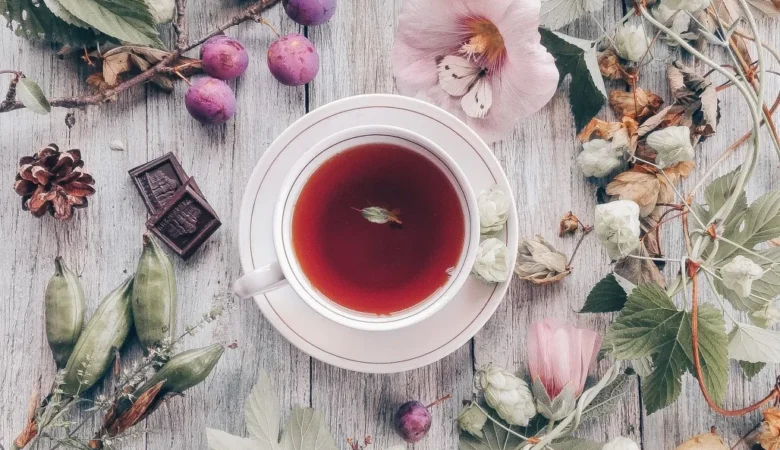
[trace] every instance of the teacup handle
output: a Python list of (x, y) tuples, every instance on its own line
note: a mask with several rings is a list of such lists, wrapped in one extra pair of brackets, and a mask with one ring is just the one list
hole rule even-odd
[(263, 294), (277, 289), (287, 284), (285, 277), (278, 262), (274, 262), (256, 269), (244, 275), (234, 282), (232, 289), (235, 294), (241, 298), (248, 298), (257, 295)]

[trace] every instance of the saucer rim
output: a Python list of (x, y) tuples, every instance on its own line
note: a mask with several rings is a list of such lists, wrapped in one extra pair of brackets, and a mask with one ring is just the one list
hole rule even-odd
[[(485, 164), (495, 183), (506, 188), (512, 200), (508, 221), (504, 233), (510, 256), (510, 266), (514, 266), (518, 241), (518, 214), (511, 187), (505, 173), (488, 146), (475, 132), (459, 119), (434, 105), (412, 98), (389, 94), (364, 94), (335, 101), (310, 112), (293, 123), (272, 142), (258, 161), (246, 184), (241, 205), (238, 237), (241, 263), (244, 273), (254, 269), (251, 241), (251, 225), (254, 215), (254, 206), (266, 175), (286, 146), (313, 125), (338, 114), (361, 108), (390, 108), (403, 110), (418, 114), (440, 123), (450, 129), (475, 151)], [(485, 304), (469, 323), (461, 325), (447, 342), (426, 353), (402, 360), (376, 362), (355, 360), (335, 353), (330, 349), (324, 349), (299, 334), (273, 307), (266, 295), (255, 296), (254, 301), (265, 317), (289, 342), (310, 356), (331, 365), (349, 370), (368, 373), (396, 373), (427, 366), (449, 355), (460, 348), (476, 335), (493, 315), (505, 296), (511, 280), (496, 284), (491, 292), (480, 300)], [(376, 333), (399, 333), (404, 329), (398, 329)]]

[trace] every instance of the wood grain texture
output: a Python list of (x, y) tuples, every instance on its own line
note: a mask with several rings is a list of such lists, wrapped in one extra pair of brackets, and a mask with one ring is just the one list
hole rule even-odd
[[(455, 450), (458, 435), (453, 423), (460, 399), (470, 395), (474, 370), (489, 362), (525, 372), (527, 325), (546, 316), (564, 317), (603, 332), (612, 317), (576, 314), (590, 288), (608, 271), (607, 256), (593, 237), (585, 240), (576, 259), (573, 275), (560, 284), (540, 288), (515, 280), (496, 315), (473, 341), (434, 365), (399, 375), (365, 375), (338, 369), (311, 359), (285, 341), (249, 302), (228, 301), (228, 284), (240, 274), (236, 232), (243, 187), (257, 161), (276, 135), (309, 110), (354, 94), (395, 91), (389, 56), (402, 0), (342, 0), (332, 21), (320, 27), (303, 29), (292, 23), (278, 6), (265, 15), (281, 32), (305, 32), (321, 52), (321, 73), (307, 89), (279, 86), (266, 69), (265, 52), (274, 35), (261, 25), (247, 24), (228, 32), (243, 41), (252, 56), (246, 75), (231, 83), (239, 101), (235, 119), (220, 127), (203, 127), (189, 118), (182, 103), (186, 86), (179, 82), (171, 95), (146, 87), (128, 92), (112, 105), (76, 112), (77, 124), (68, 132), (62, 109), (41, 117), (24, 110), (0, 115), (0, 146), (6, 162), (0, 166), (0, 179), (8, 188), (0, 190), (0, 228), (7, 237), (0, 241), (0, 444), (7, 444), (22, 427), (29, 391), (52, 382), (53, 366), (43, 333), (42, 292), (59, 254), (82, 276), (90, 314), (103, 296), (135, 269), (146, 212), (127, 175), (128, 169), (173, 150), (222, 218), (223, 227), (191, 261), (176, 261), (180, 300), (179, 329), (198, 320), (214, 303), (227, 304), (229, 312), (212, 327), (185, 342), (186, 349), (214, 342), (238, 343), (236, 350), (228, 350), (210, 380), (165, 406), (144, 425), (149, 433), (126, 441), (124, 449), (207, 449), (203, 429), (208, 426), (239, 434), (245, 432), (241, 407), (260, 370), (269, 371), (285, 412), (293, 405), (310, 405), (322, 411), (341, 448), (346, 437), (374, 436), (377, 450), (402, 442), (392, 431), (391, 420), (396, 407), (408, 400), (430, 401), (449, 392), (456, 398), (434, 411), (434, 428), (415, 450)], [(596, 189), (581, 176), (575, 162), (578, 149), (568, 103), (566, 82), (551, 102), (537, 114), (521, 122), (511, 137), (493, 147), (508, 174), (521, 214), (521, 237), (539, 233), (569, 254), (576, 243), (573, 238), (557, 238), (558, 219), (569, 210), (591, 223)], [(98, 193), (70, 224), (35, 219), (19, 209), (19, 199), (10, 188), (18, 158), (52, 141), (82, 149), (88, 167), (97, 179)], [(667, 410), (648, 416), (642, 412), (637, 384), (613, 415), (590, 422), (579, 434), (602, 441), (621, 435), (642, 441), (644, 449), (671, 450), (682, 440), (715, 425), (730, 442), (756, 422), (756, 416), (725, 421), (708, 411), (693, 378), (687, 376), (680, 401)], [(0, 69), (20, 69), (53, 96), (86, 92), (84, 65), (57, 59), (51, 47), (28, 44), (4, 28), (0, 32)], [(737, 91), (730, 90), (720, 95), (723, 118), (718, 134), (699, 148), (697, 167), (708, 167), (725, 147), (750, 127)], [(197, 38), (240, 8), (236, 0), (215, 4), (206, 0), (189, 0), (190, 35)], [(748, 384), (734, 366), (726, 405), (737, 407), (758, 399), (774, 380), (776, 367), (769, 367)], [(766, 140), (761, 164), (748, 196), (776, 187), (777, 160)], [(660, 60), (644, 68), (641, 85), (669, 98)], [(609, 4), (595, 19), (610, 28), (626, 11), (616, 1)], [(562, 31), (580, 37), (598, 37), (598, 28), (586, 18)], [(780, 31), (774, 23), (761, 22), (764, 37), (780, 47)], [(667, 235), (667, 255), (678, 255), (682, 250), (679, 232)], [(107, 144), (117, 138), (126, 144), (123, 152), (110, 151)], [(775, 95), (780, 84), (772, 81), (766, 95)], [(137, 343), (132, 343), (129, 355), (138, 355)], [(696, 173), (685, 183), (689, 188), (697, 178)]]

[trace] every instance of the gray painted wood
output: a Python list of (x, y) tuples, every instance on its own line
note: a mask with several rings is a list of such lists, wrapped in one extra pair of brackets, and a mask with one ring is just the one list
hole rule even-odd
[[(230, 311), (213, 326), (184, 343), (187, 349), (215, 341), (239, 345), (227, 353), (209, 381), (161, 409), (144, 425), (150, 434), (127, 441), (125, 449), (206, 449), (203, 427), (212, 426), (238, 434), (244, 431), (241, 407), (261, 368), (270, 372), (285, 411), (294, 405), (311, 405), (322, 411), (341, 446), (346, 437), (374, 436), (379, 450), (400, 442), (390, 426), (395, 407), (408, 400), (430, 401), (449, 392), (456, 398), (434, 412), (434, 428), (416, 450), (455, 449), (458, 399), (469, 396), (474, 370), (490, 362), (525, 372), (526, 330), (530, 322), (552, 315), (603, 331), (611, 317), (576, 315), (588, 291), (608, 270), (607, 257), (592, 237), (584, 242), (576, 259), (573, 276), (554, 286), (538, 287), (515, 280), (500, 310), (473, 341), (438, 363), (408, 373), (391, 375), (364, 375), (338, 369), (311, 359), (285, 341), (249, 302), (227, 301), (227, 285), (240, 274), (236, 230), (243, 187), (254, 165), (275, 136), (308, 110), (353, 94), (395, 91), (388, 57), (402, 0), (359, 2), (342, 1), (334, 20), (320, 27), (301, 31), (276, 7), (265, 16), (283, 32), (305, 31), (320, 51), (322, 66), (319, 76), (307, 89), (281, 87), (266, 71), (264, 53), (274, 35), (260, 25), (244, 25), (228, 33), (242, 40), (253, 55), (246, 75), (232, 83), (239, 101), (235, 119), (220, 127), (202, 127), (189, 118), (183, 106), (184, 85), (179, 83), (171, 95), (146, 87), (127, 92), (115, 104), (76, 112), (77, 123), (69, 133), (64, 123), (64, 109), (43, 117), (24, 111), (0, 115), (0, 135), (6, 162), (0, 166), (0, 177), (8, 187), (0, 192), (0, 228), (6, 236), (0, 243), (0, 321), (0, 442), (7, 444), (22, 427), (29, 392), (37, 385), (48, 386), (54, 374), (43, 332), (42, 294), (58, 254), (80, 273), (88, 298), (88, 313), (94, 311), (100, 299), (135, 269), (146, 212), (126, 173), (129, 168), (173, 150), (223, 219), (223, 227), (190, 262), (175, 261), (180, 295), (179, 328), (195, 321), (215, 303), (228, 304)], [(592, 222), (595, 187), (582, 178), (575, 164), (577, 149), (565, 85), (548, 106), (521, 123), (511, 137), (493, 147), (513, 186), (522, 217), (521, 236), (543, 235), (564, 251), (571, 252), (576, 240), (556, 237), (559, 217), (571, 209), (586, 222)], [(19, 199), (10, 189), (17, 159), (50, 142), (81, 148), (88, 166), (97, 179), (98, 196), (71, 223), (63, 224), (47, 218), (38, 221), (19, 209)], [(692, 378), (687, 376), (680, 401), (668, 409), (647, 417), (641, 410), (637, 385), (614, 414), (583, 426), (582, 436), (604, 440), (623, 435), (643, 442), (644, 449), (673, 449), (682, 439), (715, 426), (732, 442), (755, 422), (756, 416), (725, 420), (708, 411)], [(83, 65), (57, 59), (51, 47), (28, 44), (3, 28), (0, 32), (0, 69), (20, 69), (43, 86), (45, 92), (61, 95), (87, 92)], [(707, 167), (748, 125), (737, 91), (730, 90), (720, 95), (724, 115), (719, 133), (699, 149), (697, 167)], [(199, 36), (240, 8), (235, 0), (215, 6), (206, 0), (189, 0), (190, 35)], [(726, 404), (735, 408), (756, 400), (777, 375), (771, 366), (748, 384), (734, 366)], [(776, 186), (777, 161), (768, 150), (749, 192), (753, 195)], [(645, 67), (641, 85), (668, 97), (661, 62)], [(599, 29), (584, 19), (563, 31), (581, 37), (596, 37)], [(610, 4), (596, 19), (609, 28), (625, 11)], [(680, 254), (679, 232), (670, 232), (666, 240), (668, 255)], [(780, 46), (780, 29), (764, 21), (765, 38)], [(107, 144), (118, 138), (127, 146), (124, 152), (110, 151)], [(779, 84), (773, 81), (767, 94), (778, 91)], [(723, 166), (722, 174), (738, 163)]]

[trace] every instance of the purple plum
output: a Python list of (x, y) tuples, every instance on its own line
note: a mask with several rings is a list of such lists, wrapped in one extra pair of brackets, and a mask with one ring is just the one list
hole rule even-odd
[(271, 73), (281, 83), (288, 86), (296, 86), (303, 85), (311, 81), (317, 74), (319, 70), (319, 55), (313, 44), (304, 35), (293, 33), (282, 37), (272, 43), (268, 50), (267, 62)]
[(236, 100), (233, 92), (229, 86), (224, 81), (214, 78), (206, 76), (195, 79), (187, 91), (185, 97), (185, 104), (188, 111), (195, 119), (204, 124), (220, 124), (225, 122), (233, 116), (236, 110)]
[(299, 24), (306, 26), (320, 25), (328, 21), (334, 15), (336, 8), (336, 0), (283, 0), (283, 5), (287, 14), (291, 19)]
[(415, 443), (421, 440), (427, 434), (431, 427), (431, 415), (427, 407), (418, 401), (411, 401), (402, 405), (395, 414), (393, 424), (395, 430), (403, 440), (409, 443)]
[(248, 55), (244, 47), (239, 41), (223, 35), (219, 35), (209, 39), (200, 47), (200, 58), (202, 61), (202, 66), (205, 73), (212, 77), (224, 80), (228, 80), (233, 79), (243, 74), (248, 65)]

